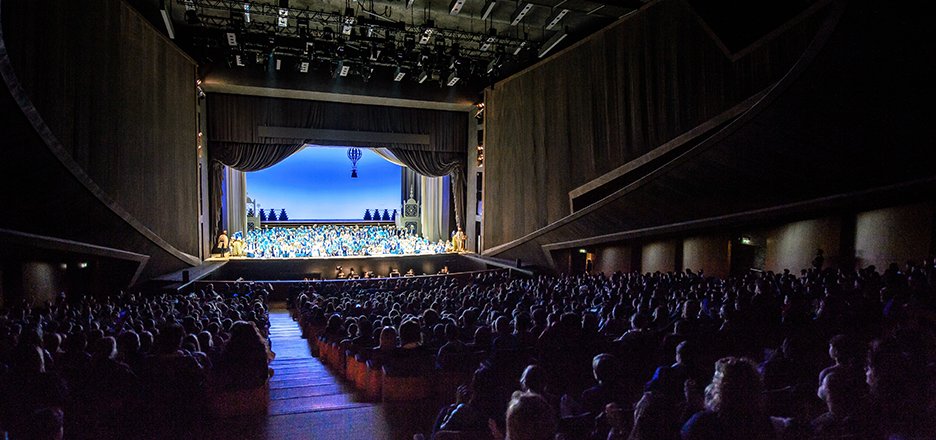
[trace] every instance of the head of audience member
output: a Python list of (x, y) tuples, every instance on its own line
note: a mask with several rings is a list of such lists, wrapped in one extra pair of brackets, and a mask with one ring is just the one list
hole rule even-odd
[(752, 413), (757, 414), (763, 411), (762, 381), (755, 365), (747, 359), (734, 357), (725, 357), (716, 362), (714, 375), (711, 383), (706, 391), (706, 400), (705, 404), (708, 410), (725, 416), (732, 417)]
[(614, 355), (603, 353), (594, 357), (592, 363), (592, 370), (595, 380), (600, 384), (610, 384), (616, 381), (619, 368), (618, 362)]
[(269, 361), (272, 357), (272, 353), (270, 352), (265, 340), (254, 322), (238, 321), (231, 326), (231, 336), (224, 348), (224, 353), (236, 359), (251, 359), (258, 358), (262, 355)]
[(117, 354), (117, 346), (115, 338), (109, 336), (98, 339), (95, 343), (93, 349), (92, 360), (94, 362), (101, 362), (114, 359)]
[(172, 323), (164, 326), (160, 331), (153, 351), (157, 354), (175, 354), (181, 347), (182, 341), (185, 335), (185, 332), (182, 326), (176, 323)]
[(389, 350), (397, 348), (397, 333), (395, 329), (391, 326), (384, 326), (380, 333), (379, 340), (379, 349), (384, 350)]
[(419, 322), (414, 319), (411, 319), (404, 322), (400, 325), (400, 332), (399, 334), (401, 347), (408, 348), (419, 346), (422, 342), (422, 335)]
[(553, 410), (546, 400), (540, 394), (525, 392), (516, 392), (510, 401), (506, 414), (506, 440), (552, 440), (555, 436), (557, 429), (557, 423)]
[(521, 390), (525, 392), (531, 392), (544, 395), (547, 384), (547, 380), (545, 371), (540, 365), (532, 364), (526, 367), (521, 375), (520, 382)]
[(854, 366), (864, 362), (867, 351), (863, 345), (853, 337), (841, 334), (833, 337), (829, 343), (829, 356), (835, 361), (837, 365)]
[(123, 358), (134, 356), (139, 353), (141, 342), (139, 335), (134, 331), (130, 330), (121, 333), (117, 338), (117, 346), (118, 352)]

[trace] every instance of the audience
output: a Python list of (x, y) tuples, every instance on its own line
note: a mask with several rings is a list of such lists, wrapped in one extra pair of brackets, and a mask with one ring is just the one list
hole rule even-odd
[[(809, 268), (796, 275), (789, 271), (752, 273), (720, 279), (689, 270), (669, 273), (513, 277), (504, 272), (307, 286), (296, 292), (294, 302), (303, 322), (324, 322), (337, 315), (339, 323), (370, 321), (395, 329), (419, 325), (423, 336), (420, 346), (435, 354), (436, 369), (455, 372), (465, 363), (478, 370), (456, 396), (456, 402), (442, 409), (435, 430), (486, 433), (475, 438), (536, 438), (541, 433), (522, 423), (512, 424), (507, 409), (512, 392), (520, 389), (561, 417), (554, 434), (560, 439), (797, 439), (801, 438), (936, 439), (936, 334), (936, 268), (930, 258), (922, 265), (891, 266), (882, 275), (872, 267), (855, 271)], [(517, 361), (530, 368), (513, 368)], [(402, 350), (394, 339), (392, 350)], [(494, 422), (484, 429), (486, 418)]]
[(242, 283), (228, 288), (225, 296), (215, 292), (213, 287), (193, 294), (148, 296), (124, 294), (109, 298), (81, 297), (59, 297), (52, 301), (29, 307), (25, 304), (7, 304), (0, 311), (0, 438), (5, 430), (11, 439), (91, 438), (162, 438), (191, 433), (192, 424), (206, 415), (206, 394), (231, 388), (263, 386), (270, 373), (268, 366), (272, 356), (265, 336), (269, 327), (266, 305), (267, 289), (253, 284)]
[[(459, 387), (454, 403), (441, 409), (433, 432), (460, 431), (470, 438), (545, 439), (826, 439), (911, 440), (936, 438), (936, 263), (930, 258), (922, 264), (891, 265), (882, 275), (872, 267), (856, 271), (810, 268), (799, 273), (752, 273), (720, 279), (689, 271), (666, 273), (516, 277), (505, 271), (429, 277), (296, 284), (289, 300), (301, 322), (377, 369), (403, 375), (432, 376), (433, 370), (473, 371), (467, 384)], [(173, 420), (169, 430), (183, 430), (202, 414), (206, 392), (261, 386), (271, 376), (265, 287), (240, 283), (215, 291), (213, 285), (190, 295), (121, 295), (111, 298), (61, 298), (40, 305), (8, 304), (0, 312), (0, 426), (14, 438), (130, 438), (140, 434), (132, 428)]]

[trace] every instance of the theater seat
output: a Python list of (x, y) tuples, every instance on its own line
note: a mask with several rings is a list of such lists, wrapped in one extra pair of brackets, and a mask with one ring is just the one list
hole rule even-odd
[(381, 399), (382, 393), (382, 389), (383, 375), (381, 370), (368, 366), (365, 368), (364, 379), (364, 390), (366, 398), (371, 401), (377, 401)]
[(457, 390), (460, 385), (469, 383), (471, 379), (472, 373), (465, 371), (436, 371), (432, 380), (435, 395), (440, 405), (448, 404), (455, 401)]
[(386, 374), (386, 369), (383, 369), (381, 392), (381, 397), (384, 402), (393, 401), (412, 401), (426, 399), (432, 396), (432, 388), (428, 377), (423, 376), (401, 377)]
[(492, 437), (489, 432), (479, 431), (438, 431), (432, 436), (431, 440), (490, 440)]
[(229, 418), (243, 416), (266, 416), (268, 411), (270, 397), (269, 384), (267, 383), (260, 387), (254, 388), (229, 390), (221, 391), (213, 390), (208, 393), (208, 409), (211, 415), (216, 418)]

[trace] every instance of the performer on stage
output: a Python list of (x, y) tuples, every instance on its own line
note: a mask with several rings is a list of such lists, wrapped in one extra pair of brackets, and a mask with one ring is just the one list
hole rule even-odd
[(452, 237), (452, 241), (454, 252), (462, 253), (466, 251), (466, 244), (467, 236), (459, 224), (457, 231), (453, 232)]
[(216, 241), (218, 252), (220, 253), (221, 257), (225, 257), (225, 254), (229, 252), (229, 241), (226, 230), (222, 230), (219, 235)]

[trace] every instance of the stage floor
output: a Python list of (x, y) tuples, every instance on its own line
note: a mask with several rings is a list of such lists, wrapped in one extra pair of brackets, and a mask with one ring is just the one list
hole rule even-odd
[(338, 266), (347, 276), (352, 269), (361, 276), (371, 271), (377, 277), (388, 277), (394, 269), (402, 275), (412, 270), (414, 275), (431, 275), (438, 274), (446, 267), (450, 273), (469, 272), (488, 269), (489, 265), (470, 254), (447, 253), (449, 254), (434, 254), (307, 258), (268, 258), (262, 259), (241, 257), (215, 258), (207, 259), (206, 263), (225, 263), (201, 279), (203, 281), (261, 280), (266, 281), (315, 279), (338, 279)]

